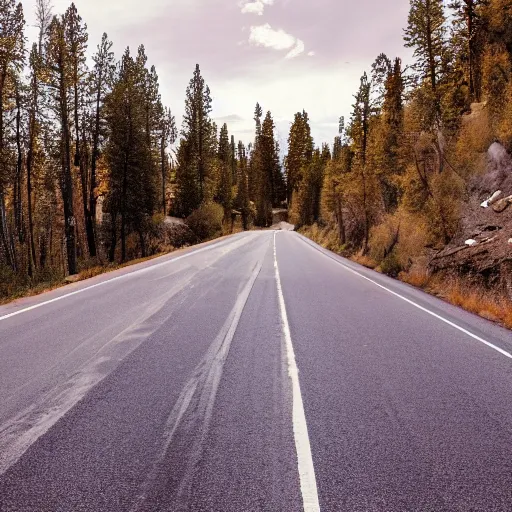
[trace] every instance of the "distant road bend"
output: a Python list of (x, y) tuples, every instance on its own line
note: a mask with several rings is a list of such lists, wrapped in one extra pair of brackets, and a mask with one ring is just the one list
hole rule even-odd
[(512, 333), (407, 286), (329, 253), (294, 232), (247, 232), (0, 307), (0, 512), (150, 512), (169, 511), (262, 512), (373, 511), (512, 511)]

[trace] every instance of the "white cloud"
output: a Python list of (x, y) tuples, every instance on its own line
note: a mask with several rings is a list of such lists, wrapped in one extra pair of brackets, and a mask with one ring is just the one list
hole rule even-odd
[(249, 43), (256, 46), (260, 46), (277, 50), (289, 50), (289, 51), (285, 58), (293, 58), (303, 53), (305, 48), (303, 41), (297, 38), (281, 29), (275, 30), (267, 22), (267, 24), (256, 26), (251, 26), (250, 30)]
[(310, 57), (311, 57), (315, 56), (315, 52), (313, 51), (309, 51), (307, 55)]
[(241, 4), (240, 5), (242, 9), (241, 12), (244, 14), (248, 13), (251, 14), (263, 15), (264, 10), (266, 6), (273, 5), (274, 0), (256, 0), (248, 2), (246, 1)]
[(242, 8), (242, 13), (244, 14), (248, 13), (262, 15), (264, 11), (264, 7), (265, 7), (263, 3), (259, 1), (255, 1), (257, 2), (253, 2), (245, 4)]
[[(351, 71), (337, 65), (330, 68), (317, 69), (312, 74), (310, 61), (298, 61), (293, 66), (289, 66), (286, 73), (271, 72), (277, 70), (283, 64), (273, 63), (262, 74), (273, 79), (254, 80), (254, 76), (238, 77), (232, 80), (210, 84), (217, 95), (214, 105), (215, 115), (219, 117), (235, 112), (244, 117), (244, 121), (228, 123), (229, 131), (246, 144), (254, 139), (254, 122), (251, 115), (254, 110), (254, 105), (257, 100), (265, 111), (270, 110), (276, 123), (279, 136), (283, 143), (283, 147), (287, 148), (286, 140), (295, 113), (305, 108), (311, 119), (312, 134), (318, 146), (323, 142), (332, 143), (338, 131), (338, 121), (340, 114), (349, 117), (353, 100), (353, 94), (359, 85), (361, 67), (366, 63), (361, 62)], [(311, 94), (311, 91), (322, 91), (322, 94)]]
[(302, 40), (297, 39), (295, 45), (286, 56), (285, 58), (290, 59), (296, 57), (304, 52), (305, 48), (305, 46)]

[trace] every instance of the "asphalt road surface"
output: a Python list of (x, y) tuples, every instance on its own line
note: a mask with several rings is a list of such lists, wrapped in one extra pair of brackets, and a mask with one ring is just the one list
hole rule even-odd
[(292, 232), (261, 231), (244, 233), (95, 278), (0, 308), (0, 512), (39, 512), (278, 511), (512, 511), (512, 333), (412, 288), (337, 257)]

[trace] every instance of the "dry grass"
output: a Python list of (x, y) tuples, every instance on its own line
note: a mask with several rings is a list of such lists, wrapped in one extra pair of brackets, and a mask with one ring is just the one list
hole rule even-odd
[[(68, 285), (63, 274), (58, 272), (53, 273), (51, 270), (47, 270), (47, 276), (41, 276), (39, 281), (18, 282), (15, 275), (11, 273), (3, 274), (0, 271), (0, 305), (4, 305), (15, 300), (33, 296), (59, 288)], [(173, 252), (177, 250), (171, 246), (166, 246), (155, 254), (144, 258), (133, 259), (121, 264), (111, 263), (98, 264), (98, 260), (85, 260), (81, 261), (80, 268), (77, 281), (82, 281), (96, 276), (157, 258)], [(230, 235), (220, 236), (220, 232), (219, 235), (211, 238), (212, 239), (198, 244), (194, 244), (193, 247), (200, 247), (215, 239), (225, 238)], [(183, 246), (179, 250), (185, 249), (190, 246)]]
[(335, 230), (331, 226), (321, 227), (316, 224), (310, 226), (306, 226), (300, 229), (299, 232), (323, 247), (336, 253), (341, 254), (345, 252), (345, 248), (340, 243), (339, 238)]
[(400, 280), (418, 288), (425, 288), (429, 282), (430, 276), (427, 270), (422, 268), (412, 268), (407, 272), (402, 272), (398, 275)]
[(501, 324), (508, 328), (512, 329), (512, 301), (506, 297), (464, 282), (463, 280), (455, 278), (448, 280), (440, 278), (436, 278), (430, 280), (427, 286), (427, 291), (441, 297), (452, 304), (487, 319)]
[(370, 269), (378, 270), (378, 263), (373, 259), (369, 256), (359, 253), (357, 254), (353, 255), (350, 259), (355, 262)]
[(19, 287), (13, 287), (11, 291), (6, 295), (2, 295), (0, 298), (0, 305), (4, 305), (18, 299), (34, 296), (47, 292), (65, 285), (64, 284), (61, 278), (59, 279), (46, 281), (32, 285), (28, 285)]
[[(512, 329), (512, 301), (506, 297), (470, 284), (459, 278), (450, 278), (440, 275), (431, 276), (423, 261), (422, 263), (413, 265), (407, 272), (402, 272), (398, 275), (400, 280), (445, 300), (452, 304), (491, 321), (501, 324), (507, 328)], [(328, 232), (333, 233), (327, 228), (320, 228), (316, 225), (301, 229), (300, 233), (334, 252), (342, 253), (341, 249), (337, 251), (328, 246), (329, 237)], [(379, 270), (377, 262), (368, 256), (359, 253), (351, 256), (352, 260), (368, 268)]]
[[(18, 282), (15, 276), (9, 276), (7, 284), (1, 287), (0, 302), (1, 306), (18, 299), (35, 296), (64, 286), (68, 285), (62, 273), (57, 272), (53, 273), (50, 269), (44, 276), (40, 276), (38, 281), (36, 281), (37, 277), (32, 280), (26, 280), (26, 282)], [(172, 252), (172, 250), (167, 250), (151, 256), (128, 261), (122, 264), (108, 263), (102, 265), (95, 264), (91, 261), (81, 263), (86, 267), (80, 270), (77, 277), (77, 281), (82, 281), (112, 271), (156, 258)]]
[(84, 270), (78, 273), (78, 281), (80, 281), (94, 277), (118, 268), (116, 265), (109, 265), (105, 266), (95, 266)]

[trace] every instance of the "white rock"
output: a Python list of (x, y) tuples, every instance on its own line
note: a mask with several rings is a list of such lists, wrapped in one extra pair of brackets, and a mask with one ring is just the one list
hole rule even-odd
[(501, 196), (502, 192), (501, 190), (497, 190), (488, 200), (488, 204), (491, 205), (498, 200), (499, 197)]
[(481, 204), (480, 206), (484, 208), (487, 208), (498, 200), (499, 197), (501, 196), (502, 192), (503, 191), (499, 190), (495, 192), (487, 199), (487, 200), (482, 203)]
[(465, 245), (472, 246), (476, 245), (479, 243), (475, 240), (473, 239), (469, 239), (465, 241)]

